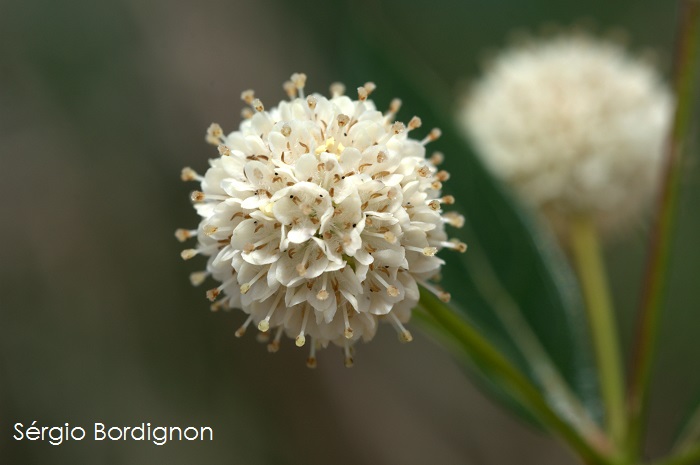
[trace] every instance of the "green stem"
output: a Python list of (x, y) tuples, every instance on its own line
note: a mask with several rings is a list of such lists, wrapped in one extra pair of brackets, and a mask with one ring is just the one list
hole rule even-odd
[(428, 291), (421, 289), (420, 305), (447, 333), (451, 334), (470, 356), (474, 357), (487, 366), (511, 388), (516, 396), (527, 406), (535, 416), (552, 430), (559, 433), (562, 437), (580, 456), (587, 464), (606, 464), (610, 463), (604, 455), (580, 436), (578, 432), (560, 418), (550, 407), (544, 399), (538, 389), (473, 327), (469, 325), (453, 311), (442, 303)]
[(470, 252), (467, 259), (463, 259), (463, 263), (479, 293), (491, 306), (495, 314), (515, 343), (518, 350), (522, 352), (529, 363), (537, 380), (544, 389), (543, 395), (561, 417), (570, 423), (591, 443), (601, 445), (601, 449), (613, 449), (607, 437), (583, 405), (580, 399), (571, 389), (556, 367), (528, 322), (523, 316), (522, 309), (501, 282), (479, 244), (477, 234), (465, 222), (465, 236), (470, 238)]
[(571, 219), (570, 236), (571, 247), (585, 299), (600, 379), (601, 389), (606, 413), (607, 429), (615, 444), (622, 445), (625, 436), (626, 424), (623, 377), (618, 335), (603, 262), (596, 227), (590, 215), (581, 215)]
[(700, 444), (694, 444), (694, 445), (686, 448), (674, 455), (653, 463), (653, 465), (696, 465), (700, 464)]
[(700, 0), (683, 0), (681, 4), (679, 36), (677, 43), (674, 72), (676, 101), (676, 113), (665, 156), (665, 171), (659, 195), (649, 242), (649, 248), (640, 309), (638, 315), (637, 328), (629, 386), (629, 431), (628, 452), (638, 453), (642, 436), (648, 403), (649, 387), (664, 296), (677, 207), (682, 177), (682, 163), (683, 143), (689, 130), (694, 99), (694, 87), (697, 83), (696, 75), (698, 54), (697, 50), (700, 37)]

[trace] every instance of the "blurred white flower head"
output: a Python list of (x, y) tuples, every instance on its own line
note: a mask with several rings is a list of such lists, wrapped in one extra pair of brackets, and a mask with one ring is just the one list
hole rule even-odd
[(318, 94), (304, 96), (305, 74), (295, 74), (284, 86), (290, 99), (268, 110), (251, 90), (242, 93), (242, 99), (249, 104), (239, 129), (227, 135), (214, 123), (207, 132), (207, 141), (217, 146), (220, 157), (212, 159), (204, 177), (185, 167), (182, 179), (201, 182), (201, 190), (191, 194), (201, 221), (196, 230), (178, 230), (175, 235), (181, 240), (196, 236), (197, 248), (183, 250), (185, 260), (199, 254), (209, 257), (205, 271), (191, 274), (192, 283), (198, 285), (210, 276), (221, 284), (206, 292), (214, 309), (240, 308), (249, 316), (235, 334), (240, 337), (252, 323), (258, 328), (270, 351), (277, 351), (283, 334), (292, 337), (298, 346), (310, 345), (308, 366), (316, 365), (316, 349), (333, 343), (343, 348), (346, 366), (352, 365), (351, 345), (359, 339), (372, 340), (380, 320), (392, 323), (403, 342), (412, 340), (404, 326), (419, 298), (418, 283), (447, 300), (449, 295), (427, 281), (436, 275), (444, 262), (435, 255), (442, 248), (466, 251), (466, 245), (446, 237), (445, 224), (460, 227), (464, 219), (456, 213), (443, 213), (443, 205), (454, 203), (452, 196), (441, 196), (441, 187), (448, 174), (435, 168), (442, 156), (425, 157), (425, 145), (440, 136), (435, 128), (422, 140), (411, 139), (408, 134), (422, 123), (415, 117), (407, 125), (393, 120), (401, 102), (396, 99), (383, 115), (368, 97), (375, 87), (371, 82), (359, 88), (357, 101), (345, 96), (342, 84), (332, 85), (330, 99)]
[(482, 79), (476, 83), (466, 99), (459, 116), (483, 160), (498, 175), (510, 183), (524, 200), (542, 211), (562, 233), (571, 215), (592, 215), (602, 231), (619, 229), (637, 215), (656, 185), (663, 148), (672, 113), (672, 96), (651, 64), (629, 55), (621, 44), (595, 39), (587, 35), (574, 33), (519, 44), (497, 56)]

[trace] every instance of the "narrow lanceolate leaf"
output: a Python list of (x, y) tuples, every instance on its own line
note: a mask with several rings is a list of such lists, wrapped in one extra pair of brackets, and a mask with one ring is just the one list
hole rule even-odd
[[(558, 411), (564, 417), (584, 416), (588, 424), (600, 415), (600, 398), (581, 297), (571, 270), (554, 241), (535, 224), (529, 214), (513, 201), (509, 194), (486, 170), (454, 126), (448, 93), (421, 71), (420, 64), (403, 59), (394, 44), (378, 39), (364, 16), (364, 22), (358, 22), (347, 30), (356, 32), (347, 41), (343, 54), (347, 69), (347, 81), (361, 83), (370, 78), (380, 86), (391, 89), (391, 94), (411, 96), (399, 118), (408, 119), (415, 114), (421, 117), (425, 125), (441, 127), (443, 137), (430, 146), (447, 154), (444, 167), (452, 176), (448, 191), (461, 201), (457, 207), (467, 218), (467, 226), (461, 230), (458, 238), (469, 244), (470, 249), (460, 260), (450, 259), (444, 269), (442, 286), (451, 293), (460, 310), (502, 354), (539, 388), (547, 392), (547, 400), (558, 410), (564, 398), (565, 411)], [(490, 381), (482, 384), (489, 390)]]

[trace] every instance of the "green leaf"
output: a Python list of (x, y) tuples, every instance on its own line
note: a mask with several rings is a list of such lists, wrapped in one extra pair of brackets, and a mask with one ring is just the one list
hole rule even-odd
[(691, 407), (686, 410), (687, 415), (684, 417), (676, 437), (674, 448), (680, 450), (695, 444), (700, 444), (700, 393), (695, 400), (692, 402)]

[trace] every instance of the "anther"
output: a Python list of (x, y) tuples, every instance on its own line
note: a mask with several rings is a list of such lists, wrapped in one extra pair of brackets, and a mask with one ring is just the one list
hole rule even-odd
[(192, 285), (196, 287), (202, 284), (209, 274), (208, 272), (204, 271), (200, 271), (196, 272), (192, 272), (189, 277), (189, 279)]
[(241, 110), (241, 116), (245, 119), (249, 119), (253, 117), (254, 113), (252, 109), (248, 107), (246, 107)]
[(329, 296), (329, 293), (324, 289), (323, 289), (319, 291), (316, 296), (317, 299), (322, 301), (326, 300)]
[(431, 257), (435, 255), (437, 252), (437, 248), (433, 247), (426, 247), (422, 249), (422, 251), (423, 255)]
[(397, 287), (392, 285), (387, 288), (387, 294), (392, 297), (396, 297), (399, 295), (399, 291)]
[(444, 159), (444, 154), (441, 152), (434, 152), (430, 158), (429, 160), (433, 165), (437, 166), (443, 163)]
[(381, 151), (377, 153), (377, 163), (383, 163), (387, 158), (385, 152)]
[(441, 135), (441, 130), (437, 128), (433, 128), (427, 136), (423, 139), (421, 143), (424, 145), (430, 142), (432, 142), (438, 139)]
[(308, 106), (311, 110), (314, 110), (315, 109), (317, 104), (317, 100), (316, 98), (312, 96), (308, 96), (307, 98), (307, 102)]
[(304, 89), (307, 77), (304, 73), (294, 73), (290, 79), (293, 83), (297, 90), (301, 98), (304, 98), (304, 94), (303, 89)]
[(296, 97), (297, 91), (296, 87), (292, 81), (288, 80), (283, 83), (283, 88), (287, 94), (290, 99), (294, 99)]
[(245, 333), (248, 326), (249, 326), (253, 319), (252, 315), (251, 314), (245, 321), (234, 333), (235, 337), (239, 338), (243, 336)]
[(196, 230), (188, 230), (180, 228), (175, 231), (175, 236), (179, 242), (183, 242), (192, 237), (196, 234)]
[(376, 84), (373, 82), (366, 82), (364, 85), (365, 90), (366, 90), (368, 95), (372, 93), (376, 88)]
[(194, 180), (200, 181), (203, 179), (202, 176), (198, 175), (193, 169), (189, 167), (186, 167), (182, 169), (181, 174), (181, 180), (184, 181), (196, 181)]
[(464, 216), (458, 213), (454, 212), (448, 212), (443, 215), (443, 221), (444, 221), (452, 226), (457, 228), (461, 228), (464, 226), (465, 220)]
[(290, 79), (297, 89), (302, 89), (306, 86), (305, 85), (307, 79), (307, 76), (303, 73), (293, 73)]
[(357, 91), (358, 93), (358, 99), (360, 102), (364, 102), (367, 99), (368, 95), (367, 89), (364, 87), (358, 87)]
[(441, 202), (447, 205), (451, 205), (455, 203), (455, 199), (454, 196), (450, 195), (445, 195), (447, 196), (442, 197)]
[(396, 330), (400, 341), (404, 343), (411, 342), (413, 339), (411, 334), (403, 325), (395, 314), (392, 311), (389, 315), (392, 324)]
[(205, 138), (207, 142), (213, 145), (218, 145), (222, 136), (223, 136), (223, 131), (220, 125), (216, 124), (217, 123), (213, 123), (207, 128), (206, 138)]
[(217, 288), (209, 289), (206, 293), (208, 300), (212, 302), (216, 300), (216, 299), (219, 295), (221, 291)]
[(281, 130), (281, 134), (285, 137), (289, 137), (289, 136), (291, 133), (291, 128), (288, 123), (287, 125), (286, 123), (282, 126)]
[(264, 111), (264, 107), (261, 101), (261, 100), (256, 98), (252, 103), (253, 108), (258, 112), (260, 112)]
[(441, 170), (436, 173), (436, 177), (439, 181), (443, 182), (447, 181), (450, 177), (450, 173), (444, 170)]
[(272, 342), (267, 346), (268, 352), (272, 353), (276, 353), (279, 350), (280, 346), (281, 337), (283, 332), (283, 328), (281, 325), (278, 329)]
[(200, 191), (193, 191), (190, 196), (192, 201), (195, 202), (200, 202), (204, 201), (206, 197), (204, 193)]
[(332, 96), (333, 97), (338, 97), (344, 95), (345, 91), (345, 85), (339, 82), (336, 82), (331, 84), (330, 88), (330, 92)]
[(217, 148), (220, 155), (221, 156), (229, 156), (231, 155), (231, 151), (229, 147), (223, 144), (219, 144)]
[(405, 130), (405, 126), (404, 123), (397, 121), (391, 126), (391, 130), (396, 136)]
[(417, 170), (417, 174), (422, 177), (428, 177), (430, 174), (430, 168), (427, 166), (422, 166)]
[(255, 98), (253, 89), (247, 89), (249, 90), (244, 90), (241, 94), (241, 100), (242, 100), (251, 106)]
[(402, 101), (400, 99), (396, 98), (391, 101), (389, 108), (389, 113), (395, 114), (399, 111), (402, 105)]
[(347, 341), (344, 341), (344, 352), (345, 358), (344, 363), (345, 367), (349, 368), (353, 366), (354, 362), (352, 357), (351, 354), (349, 345)]
[(192, 258), (198, 254), (198, 251), (195, 249), (186, 249), (181, 252), (181, 258), (184, 260), (188, 260)]
[(215, 233), (218, 229), (219, 228), (213, 225), (205, 225), (202, 230), (207, 236), (210, 236)]
[(408, 129), (410, 130), (418, 128), (422, 125), (422, 121), (421, 120), (418, 116), (414, 116), (409, 122), (408, 125)]
[(344, 114), (338, 114), (337, 117), (338, 126), (341, 128), (348, 124), (349, 120), (350, 120), (349, 116), (348, 116)]

